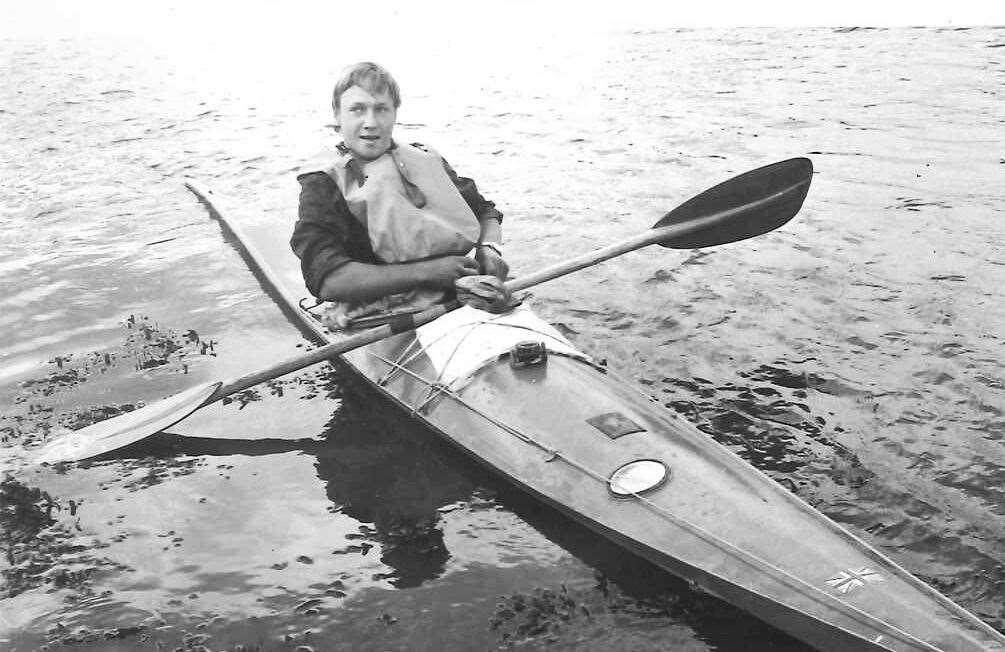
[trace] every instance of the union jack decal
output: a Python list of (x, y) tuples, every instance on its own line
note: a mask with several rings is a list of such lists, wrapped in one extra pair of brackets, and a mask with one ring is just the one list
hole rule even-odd
[(849, 569), (843, 570), (833, 577), (827, 580), (827, 584), (834, 588), (839, 593), (846, 594), (868, 583), (873, 583), (883, 581), (883, 577), (877, 572), (867, 567), (863, 567), (856, 569)]

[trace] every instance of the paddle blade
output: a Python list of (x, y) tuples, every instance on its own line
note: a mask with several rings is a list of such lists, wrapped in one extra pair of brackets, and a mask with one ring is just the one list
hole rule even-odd
[(68, 433), (42, 446), (35, 455), (35, 462), (40, 464), (82, 460), (112, 451), (157, 433), (180, 421), (200, 407), (220, 387), (221, 383), (214, 382), (192, 388), (151, 404)]
[[(678, 249), (690, 249), (730, 243), (761, 235), (777, 228), (789, 221), (800, 209), (809, 189), (813, 168), (808, 158), (794, 158), (762, 167), (737, 176), (717, 185), (694, 197), (664, 216), (653, 228), (685, 225), (691, 222), (705, 222), (702, 226), (683, 235), (670, 237), (657, 243), (663, 246)], [(718, 218), (709, 220), (709, 215)]]

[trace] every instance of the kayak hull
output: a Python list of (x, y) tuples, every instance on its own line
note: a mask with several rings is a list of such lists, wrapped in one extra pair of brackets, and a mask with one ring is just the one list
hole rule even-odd
[[(546, 503), (657, 565), (823, 651), (997, 650), (994, 632), (982, 624), (971, 633), (958, 622), (978, 621), (686, 422), (602, 370), (581, 359), (552, 355), (543, 366), (514, 369), (506, 360), (482, 367), (463, 389), (427, 402), (429, 384), (416, 379), (421, 374), (428, 379), (427, 363), (411, 362), (421, 373), (377, 374), (371, 359), (390, 361), (389, 354), (401, 350), (400, 342), (377, 354), (372, 349), (355, 353), (355, 364), (346, 365), (363, 382), (398, 406), (400, 410)], [(628, 500), (614, 496), (605, 480), (623, 464), (640, 458), (666, 461), (672, 478), (654, 491)], [(645, 429), (612, 439), (587, 422), (592, 416), (616, 412)]]
[[(970, 652), (1005, 649), (1005, 637), (917, 579), (698, 430), (592, 360), (524, 306), (502, 317), (464, 307), (410, 333), (403, 333), (342, 355), (341, 363), (368, 386), (407, 415), (534, 496), (635, 553), (823, 651)], [(238, 238), (252, 267), (298, 323), (328, 343), (345, 335), (327, 331), (315, 311), (300, 307), (306, 295), (296, 260), (286, 245), (282, 225), (236, 211), (197, 183), (189, 185)], [(656, 462), (666, 470), (666, 477), (649, 490), (628, 491), (611, 476), (626, 464), (644, 460)], [(513, 352), (520, 342), (538, 342), (546, 353), (527, 359)]]

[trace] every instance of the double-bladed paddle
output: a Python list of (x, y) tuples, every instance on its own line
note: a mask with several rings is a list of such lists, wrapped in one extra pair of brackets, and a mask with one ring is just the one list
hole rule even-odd
[[(690, 249), (736, 242), (772, 231), (790, 220), (800, 209), (808, 191), (813, 171), (811, 162), (805, 158), (793, 158), (747, 172), (717, 185), (694, 197), (667, 214), (645, 233), (507, 282), (506, 286), (511, 292), (522, 290), (652, 244), (679, 249)], [(215, 381), (197, 386), (138, 409), (74, 431), (42, 446), (34, 458), (39, 463), (81, 460), (113, 451), (161, 431), (182, 420), (198, 409), (253, 386), (433, 321), (459, 305), (455, 302), (435, 306), (417, 313), (397, 318), (386, 324), (363, 331), (261, 370), (227, 381)]]

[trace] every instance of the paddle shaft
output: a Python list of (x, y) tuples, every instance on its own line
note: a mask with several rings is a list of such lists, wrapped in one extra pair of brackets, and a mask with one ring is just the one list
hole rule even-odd
[(716, 212), (706, 216), (692, 219), (685, 223), (656, 227), (640, 234), (575, 258), (564, 261), (505, 283), (506, 287), (512, 292), (524, 289), (582, 269), (652, 244), (665, 242), (698, 231), (711, 228), (736, 218), (744, 214), (756, 211), (770, 205), (791, 192), (791, 187), (743, 205)]
[[(411, 330), (436, 319), (459, 306), (456, 302), (451, 304), (439, 304), (417, 313), (400, 317), (387, 324), (369, 329), (264, 369), (224, 382), (204, 401), (203, 406), (216, 402), (225, 397), (272, 379), (324, 361), (377, 341)], [(506, 282), (506, 288), (512, 292), (531, 287), (649, 245), (709, 227), (734, 217), (750, 208), (746, 206), (727, 210), (681, 224), (656, 228), (578, 257), (561, 262), (525, 276)]]
[(418, 313), (402, 317), (383, 325), (366, 330), (264, 369), (221, 383), (217, 390), (204, 401), (202, 406), (208, 405), (225, 397), (261, 383), (327, 360), (369, 344), (418, 327), (434, 320), (460, 305), (455, 302), (451, 304), (439, 304)]

